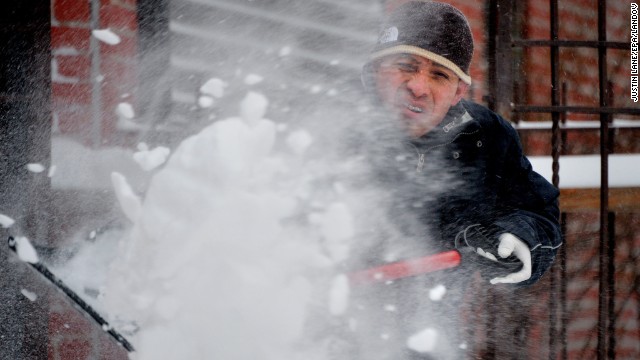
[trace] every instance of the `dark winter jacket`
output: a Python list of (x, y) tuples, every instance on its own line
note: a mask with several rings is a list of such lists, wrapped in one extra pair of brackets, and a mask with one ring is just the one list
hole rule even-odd
[(477, 104), (463, 100), (457, 106), (453, 107), (440, 125), (419, 139), (408, 142), (384, 158), (388, 166), (381, 167), (383, 180), (394, 192), (397, 219), (400, 223), (408, 213), (413, 213), (425, 227), (439, 249), (449, 249), (455, 246), (455, 240), (465, 245), (461, 238), (467, 234), (482, 233), (471, 245), (497, 255), (498, 236), (506, 231), (513, 234), (529, 245), (532, 256), (532, 277), (519, 285), (535, 283), (550, 266), (562, 241), (559, 224), (558, 190), (533, 170), (530, 163), (524, 155), (515, 129), (500, 116)]

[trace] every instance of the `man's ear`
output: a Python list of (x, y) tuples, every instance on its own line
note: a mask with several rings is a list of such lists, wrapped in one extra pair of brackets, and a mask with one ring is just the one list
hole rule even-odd
[(454, 99), (452, 101), (451, 105), (453, 106), (457, 105), (460, 100), (465, 96), (469, 88), (469, 84), (466, 83), (461, 80), (459, 80)]

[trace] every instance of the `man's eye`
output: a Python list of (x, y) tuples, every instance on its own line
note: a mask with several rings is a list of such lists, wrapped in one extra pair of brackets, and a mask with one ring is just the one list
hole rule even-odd
[(417, 67), (414, 65), (406, 63), (396, 63), (395, 65), (397, 69), (398, 69), (405, 72), (415, 72), (417, 71)]
[(439, 71), (436, 71), (432, 72), (432, 75), (437, 78), (442, 79), (448, 80), (449, 79), (449, 75), (443, 72)]

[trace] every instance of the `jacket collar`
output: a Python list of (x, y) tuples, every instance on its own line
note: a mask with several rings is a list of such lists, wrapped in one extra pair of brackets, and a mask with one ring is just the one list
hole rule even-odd
[(466, 109), (464, 105), (464, 101), (460, 101), (459, 103), (451, 108), (441, 123), (426, 134), (417, 139), (411, 139), (406, 142), (420, 151), (427, 151), (432, 148), (441, 146), (450, 143), (464, 131), (466, 133), (471, 132), (475, 132), (479, 129), (479, 125), (472, 116)]

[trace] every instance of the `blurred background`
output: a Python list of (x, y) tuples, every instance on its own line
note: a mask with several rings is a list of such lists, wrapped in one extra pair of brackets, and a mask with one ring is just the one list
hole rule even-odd
[[(91, 241), (103, 231), (124, 226), (111, 187), (110, 172), (123, 172), (140, 193), (150, 177), (130, 158), (140, 143), (172, 147), (213, 121), (236, 114), (235, 110), (206, 97), (201, 86), (212, 77), (225, 82), (225, 103), (236, 103), (245, 95), (248, 84), (271, 99), (267, 117), (293, 123), (299, 119), (352, 110), (360, 82), (360, 69), (377, 34), (380, 18), (403, 1), (361, 0), (25, 0), (0, 4), (0, 212), (16, 220), (14, 229), (30, 237), (45, 260), (70, 256), (78, 242)], [(630, 3), (625, 1), (545, 0), (448, 1), (467, 15), (477, 44), (471, 70), (473, 84), (468, 97), (487, 106), (512, 121), (535, 168), (561, 189), (561, 209), (566, 241), (550, 274), (532, 288), (520, 289), (513, 303), (497, 305), (502, 289), (469, 288), (471, 303), (462, 311), (473, 325), (471, 355), (481, 359), (544, 358), (640, 359), (640, 302), (639, 296), (640, 212), (640, 108), (630, 97)], [(0, 259), (0, 282), (3, 305), (0, 316), (0, 359), (125, 359), (126, 354), (47, 285), (27, 271), (3, 248)], [(505, 340), (519, 345), (503, 350), (491, 336), (497, 328), (512, 328), (513, 339)], [(41, 290), (36, 302), (22, 295), (25, 284)], [(106, 28), (120, 40), (111, 43), (91, 32)], [(500, 314), (501, 306), (521, 309), (509, 317)], [(42, 164), (46, 171), (30, 172), (26, 164)]]

